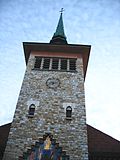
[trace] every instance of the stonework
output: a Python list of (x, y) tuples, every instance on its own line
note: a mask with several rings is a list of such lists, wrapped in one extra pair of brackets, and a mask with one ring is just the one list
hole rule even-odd
[[(83, 65), (82, 58), (77, 59), (77, 72), (66, 72), (58, 71), (60, 72), (52, 71), (40, 71), (34, 69), (34, 65), (35, 57), (31, 53), (28, 63), (27, 67), (22, 86), (18, 100), (12, 125), (9, 135), (7, 145), (4, 156), (3, 160), (17, 160), (19, 156), (20, 156), (37, 141), (41, 137), (46, 133), (51, 133), (53, 136), (66, 152), (70, 157), (70, 160), (88, 160), (87, 136), (86, 121), (85, 105), (84, 84)], [(59, 79), (60, 83), (58, 87), (52, 88), (45, 84), (49, 78)], [(67, 103), (73, 107), (71, 120), (66, 119), (65, 106)], [(30, 104), (35, 104), (35, 113), (33, 118), (28, 117), (28, 110)]]

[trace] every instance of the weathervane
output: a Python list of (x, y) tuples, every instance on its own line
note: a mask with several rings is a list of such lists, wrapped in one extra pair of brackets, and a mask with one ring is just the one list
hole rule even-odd
[(61, 8), (60, 13), (62, 14), (64, 10), (65, 9)]

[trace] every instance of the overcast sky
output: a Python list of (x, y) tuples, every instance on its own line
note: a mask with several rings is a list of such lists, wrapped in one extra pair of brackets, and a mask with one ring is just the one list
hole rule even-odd
[(119, 140), (120, 140), (120, 0), (47, 0), (0, 0), (0, 92), (0, 125), (8, 123), (12, 121), (18, 97), (25, 71), (25, 62), (22, 42), (49, 42), (52, 37), (57, 25), (60, 13), (59, 10), (63, 7), (65, 9), (63, 16), (65, 32), (69, 44), (87, 44), (92, 46), (86, 78), (85, 83), (86, 106), (87, 118), (87, 123)]

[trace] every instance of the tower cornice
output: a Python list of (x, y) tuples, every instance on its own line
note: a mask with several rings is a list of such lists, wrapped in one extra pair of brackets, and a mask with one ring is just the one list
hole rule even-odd
[(23, 42), (23, 45), (25, 57), (26, 65), (27, 65), (28, 60), (31, 53), (31, 52), (38, 51), (47, 52), (45, 51), (55, 53), (55, 52), (59, 52), (63, 53), (61, 52), (68, 54), (66, 53), (71, 54), (80, 54), (83, 60), (83, 64), (84, 78), (85, 79), (89, 58), (91, 46), (89, 45), (73, 44), (68, 44), (66, 45), (62, 44), (64, 45), (52, 44), (52, 45), (48, 43), (41, 43), (27, 42)]

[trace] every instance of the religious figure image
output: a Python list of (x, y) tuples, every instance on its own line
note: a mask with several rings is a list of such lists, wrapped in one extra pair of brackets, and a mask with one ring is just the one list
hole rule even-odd
[(42, 142), (36, 142), (38, 143), (34, 146), (33, 147), (31, 150), (32, 151), (30, 151), (25, 155), (24, 160), (68, 160), (69, 158), (64, 155), (63, 157), (62, 154), (62, 148), (61, 146), (60, 148), (58, 143), (55, 143), (55, 141), (53, 141), (52, 137), (50, 137), (49, 135), (45, 137)]
[(41, 159), (39, 160), (52, 160), (53, 159), (52, 156), (52, 147), (51, 149), (52, 145), (51, 147), (51, 141), (49, 135), (44, 142), (44, 148), (41, 152)]

